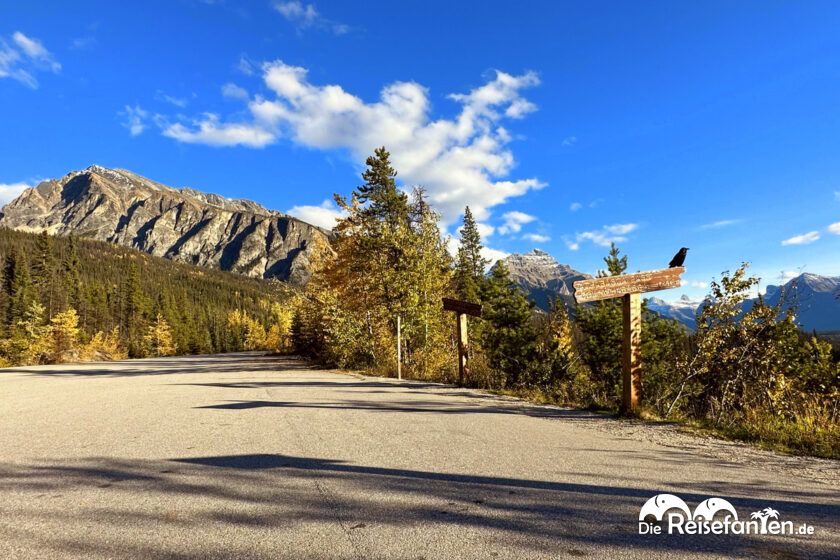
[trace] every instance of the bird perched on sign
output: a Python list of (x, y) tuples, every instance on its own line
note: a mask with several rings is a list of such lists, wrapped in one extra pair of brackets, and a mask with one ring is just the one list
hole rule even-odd
[(689, 248), (682, 247), (672, 259), (669, 264), (669, 267), (673, 268), (676, 267), (682, 267), (686, 257)]

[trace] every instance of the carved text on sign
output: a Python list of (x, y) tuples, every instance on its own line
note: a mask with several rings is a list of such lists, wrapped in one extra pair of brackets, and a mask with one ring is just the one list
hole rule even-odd
[(686, 270), (682, 267), (671, 268), (651, 271), (579, 281), (574, 283), (576, 302), (581, 303), (614, 298), (633, 293), (642, 293), (680, 287), (680, 275)]

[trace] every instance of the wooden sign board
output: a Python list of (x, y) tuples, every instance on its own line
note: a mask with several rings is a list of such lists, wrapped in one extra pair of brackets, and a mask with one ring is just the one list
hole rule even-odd
[(574, 295), (577, 302), (581, 303), (621, 297), (627, 294), (642, 293), (680, 287), (680, 275), (685, 271), (684, 267), (669, 268), (623, 275), (606, 277), (574, 282), (575, 291)]
[(453, 311), (459, 314), (464, 314), (479, 317), (482, 315), (482, 306), (479, 304), (448, 298), (442, 298), (443, 305), (443, 309), (449, 311)]

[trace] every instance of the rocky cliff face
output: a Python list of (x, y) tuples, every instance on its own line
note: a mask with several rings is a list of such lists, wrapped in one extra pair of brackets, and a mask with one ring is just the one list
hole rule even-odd
[(532, 252), (521, 254), (512, 254), (502, 259), (509, 270), (511, 280), (524, 290), (540, 309), (548, 310), (553, 299), (559, 296), (569, 308), (574, 304), (574, 292), (573, 283), (579, 280), (588, 279), (592, 276), (575, 270), (569, 266), (558, 263), (550, 254), (535, 248)]
[(282, 279), (298, 285), (304, 284), (310, 276), (310, 255), (316, 244), (328, 241), (329, 232), (247, 200), (234, 200), (185, 188), (177, 189), (160, 184), (125, 170), (109, 169), (94, 165), (84, 170), (70, 173), (60, 179), (45, 181), (25, 191), (1, 210), (0, 225), (19, 230), (63, 235), (74, 234), (135, 248), (154, 255), (192, 264), (222, 269), (253, 277)]

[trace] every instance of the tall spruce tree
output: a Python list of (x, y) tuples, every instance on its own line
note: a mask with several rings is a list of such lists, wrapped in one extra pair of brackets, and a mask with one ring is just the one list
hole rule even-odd
[(78, 311), (82, 318), (82, 326), (86, 325), (85, 314), (82, 309), (82, 290), (80, 272), (80, 264), (77, 247), (77, 242), (75, 236), (68, 236), (67, 248), (64, 256), (63, 265), (64, 282), (67, 301), (68, 305)]
[(363, 172), (362, 177), (365, 183), (357, 188), (356, 195), (360, 203), (367, 205), (361, 212), (362, 216), (373, 219), (385, 226), (393, 228), (407, 223), (408, 217), (408, 197), (397, 188), (395, 179), (398, 173), (390, 164), (390, 154), (383, 146), (375, 150), (374, 155), (367, 158), (366, 163), (367, 169)]
[(24, 320), (30, 308), (36, 299), (30, 276), (29, 265), (25, 254), (15, 249), (7, 256), (5, 271), (5, 288), (9, 302), (6, 314), (6, 326), (13, 330), (18, 322)]
[(489, 261), (481, 256), (482, 247), (481, 237), (471, 211), (467, 205), (464, 212), (463, 225), (460, 231), (461, 240), (459, 246), (455, 268), (455, 281), (457, 293), (460, 299), (475, 302), (479, 300), (481, 293), (481, 288), (485, 280), (484, 271)]
[[(590, 370), (593, 382), (593, 401), (601, 405), (612, 405), (616, 403), (621, 391), (621, 369), (623, 334), (621, 303), (619, 299), (600, 300), (593, 305), (578, 306), (575, 313), (576, 323), (581, 333), (581, 357)], [(624, 274), (627, 268), (627, 255), (622, 256), (620, 249), (612, 242), (608, 255), (603, 259), (606, 265), (606, 270), (599, 270), (597, 277), (618, 276)]]
[(34, 255), (31, 271), (33, 286), (41, 303), (45, 308), (47, 319), (51, 319), (54, 314), (58, 312), (58, 308), (56, 278), (58, 270), (56, 257), (55, 257), (52, 237), (45, 230), (37, 236)]
[(491, 366), (504, 374), (504, 387), (516, 387), (526, 380), (536, 354), (536, 333), (532, 319), (532, 312), (534, 305), (510, 279), (508, 270), (504, 262), (498, 261), (491, 269), (489, 276), (483, 287), (482, 299), (485, 304), (485, 327), (482, 333), (482, 345), (489, 359)]
[(610, 250), (607, 256), (603, 259), (607, 267), (606, 271), (598, 271), (598, 277), (613, 276), (623, 275), (627, 268), (627, 255), (620, 256), (621, 251), (620, 251), (613, 241), (610, 246)]

